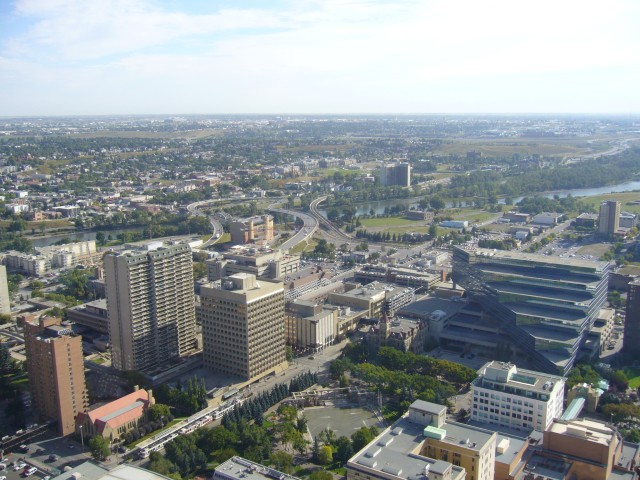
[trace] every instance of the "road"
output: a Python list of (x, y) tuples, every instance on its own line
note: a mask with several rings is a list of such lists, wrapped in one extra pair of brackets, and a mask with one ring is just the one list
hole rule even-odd
[(223, 232), (223, 228), (220, 222), (212, 216), (208, 216), (204, 213), (197, 209), (202, 205), (207, 204), (211, 202), (211, 200), (206, 201), (201, 201), (192, 203), (187, 206), (187, 210), (193, 215), (207, 217), (212, 227), (213, 232), (211, 237), (202, 245), (202, 249), (214, 244), (222, 236)]
[(278, 247), (281, 250), (288, 251), (303, 241), (307, 241), (314, 235), (318, 228), (319, 224), (317, 220), (313, 216), (297, 211), (271, 207), (266, 210), (273, 212), (294, 216), (302, 220), (303, 224), (299, 231), (294, 234), (291, 238)]
[(614, 155), (622, 152), (630, 148), (630, 143), (639, 140), (636, 136), (633, 138), (623, 139), (617, 140), (613, 142), (613, 146), (607, 150), (603, 152), (599, 152), (588, 154), (581, 155), (576, 157), (566, 157), (563, 162), (567, 164), (575, 163), (587, 160), (595, 159), (601, 157)]
[(310, 204), (310, 215), (314, 217), (318, 221), (320, 225), (324, 225), (327, 230), (324, 232), (335, 244), (356, 242), (355, 238), (343, 232), (327, 219), (318, 212), (318, 205), (328, 198), (328, 196), (324, 196), (313, 200)]

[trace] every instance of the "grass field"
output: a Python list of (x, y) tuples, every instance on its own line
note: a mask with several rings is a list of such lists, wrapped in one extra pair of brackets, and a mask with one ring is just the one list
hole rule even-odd
[(303, 241), (299, 243), (291, 249), (290, 253), (293, 254), (298, 254), (303, 252), (312, 251), (315, 247), (317, 245), (317, 241), (315, 239), (311, 239), (308, 243)]
[(640, 214), (640, 205), (627, 205), (628, 202), (640, 200), (640, 192), (624, 192), (620, 193), (614, 193), (595, 196), (585, 197), (580, 198), (582, 201), (593, 206), (597, 212), (600, 204), (604, 201), (616, 200), (621, 202), (621, 211), (625, 211), (633, 213)]
[(391, 227), (406, 226), (412, 228), (417, 225), (424, 224), (424, 221), (420, 220), (413, 220), (398, 216), (393, 217), (375, 218), (360, 219), (360, 221), (363, 227), (367, 228), (376, 227)]
[(635, 390), (640, 386), (640, 369), (628, 367), (624, 369), (624, 372), (627, 377), (629, 381), (629, 387)]
[(574, 139), (546, 139), (542, 140), (538, 138), (518, 138), (517, 140), (511, 139), (489, 141), (485, 140), (453, 140), (444, 142), (435, 148), (434, 154), (464, 154), (472, 150), (481, 152), (487, 156), (499, 156), (512, 155), (517, 153), (527, 155), (533, 154), (552, 155), (578, 154), (592, 152), (592, 149), (601, 150), (605, 148), (599, 146), (589, 145), (585, 142), (577, 141)]

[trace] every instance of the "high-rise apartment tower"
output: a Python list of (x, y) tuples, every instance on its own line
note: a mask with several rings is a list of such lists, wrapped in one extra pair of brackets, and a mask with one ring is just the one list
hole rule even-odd
[(24, 334), (29, 384), (33, 408), (42, 418), (58, 420), (58, 429), (61, 435), (68, 435), (75, 431), (75, 419), (78, 413), (86, 411), (88, 407), (88, 397), (85, 381), (82, 345), (82, 338), (73, 334), (70, 328), (61, 325), (61, 319), (54, 317), (42, 317), (37, 320), (25, 322)]
[(8, 287), (8, 279), (7, 275), (6, 266), (0, 264), (0, 314), (10, 314), (11, 312), (10, 299)]
[(384, 186), (396, 186), (409, 187), (411, 184), (411, 167), (409, 163), (393, 163), (383, 165), (380, 170), (380, 183)]
[(600, 207), (599, 216), (598, 231), (599, 235), (609, 238), (613, 237), (619, 228), (620, 206), (620, 202), (616, 201), (606, 201), (601, 203)]
[(283, 283), (259, 280), (253, 275), (245, 273), (238, 273), (201, 289), (201, 304), (199, 312), (203, 330), (204, 366), (211, 370), (248, 379), (258, 378), (286, 365), (285, 349), (284, 291)]
[(626, 313), (623, 341), (623, 352), (632, 355), (636, 358), (640, 353), (640, 280), (634, 280), (628, 284), (627, 294)]
[(149, 374), (159, 373), (175, 364), (180, 358), (195, 352), (196, 343), (195, 304), (191, 247), (185, 244), (165, 245), (158, 241), (139, 248), (105, 254), (104, 259), (109, 327), (113, 366), (119, 370), (134, 370)]

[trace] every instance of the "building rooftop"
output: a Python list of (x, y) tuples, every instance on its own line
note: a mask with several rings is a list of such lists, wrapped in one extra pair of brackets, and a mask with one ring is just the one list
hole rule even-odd
[(298, 480), (297, 477), (291, 476), (276, 470), (240, 457), (234, 456), (215, 468), (215, 472), (213, 478), (223, 478), (243, 480), (263, 480), (267, 479), (272, 480)]
[(563, 388), (565, 380), (564, 377), (518, 368), (513, 364), (505, 362), (495, 361), (490, 361), (478, 370), (479, 376), (472, 383), (472, 385), (484, 388), (490, 388), (493, 384), (509, 385), (524, 390), (543, 392), (552, 390), (556, 384), (560, 385), (556, 388)]
[(140, 389), (88, 412), (79, 414), (79, 423), (81, 423), (84, 416), (88, 417), (90, 421), (96, 425), (96, 429), (101, 432), (107, 423), (112, 429), (141, 417), (143, 413), (145, 405), (149, 405), (150, 397), (146, 390)]
[(79, 479), (86, 480), (170, 480), (169, 477), (138, 467), (128, 464), (119, 465), (110, 471), (89, 462), (85, 462), (60, 475), (56, 476), (51, 480), (75, 480)]
[(451, 316), (467, 305), (463, 302), (437, 298), (433, 297), (429, 297), (411, 303), (411, 304), (402, 307), (396, 312), (400, 315), (403, 315), (427, 319), (434, 312), (438, 310), (444, 312), (447, 316)]
[(615, 435), (615, 430), (602, 422), (582, 418), (569, 421), (555, 421), (549, 426), (548, 430), (554, 433), (581, 438), (603, 445), (609, 445)]
[(496, 250), (473, 247), (461, 248), (463, 247), (455, 247), (463, 250), (470, 254), (483, 257), (492, 257), (497, 259), (514, 260), (525, 260), (529, 262), (548, 265), (572, 267), (579, 267), (586, 268), (593, 271), (600, 271), (606, 268), (610, 262), (587, 260), (576, 257), (553, 257), (552, 259), (547, 256), (543, 255), (526, 253), (519, 251)]
[(404, 416), (386, 430), (372, 442), (350, 459), (348, 463), (380, 471), (406, 479), (423, 480), (425, 471), (428, 466), (431, 472), (441, 474), (451, 467), (453, 472), (452, 480), (465, 479), (465, 470), (446, 462), (418, 455), (426, 438), (423, 435), (424, 426), (409, 421), (408, 417)]

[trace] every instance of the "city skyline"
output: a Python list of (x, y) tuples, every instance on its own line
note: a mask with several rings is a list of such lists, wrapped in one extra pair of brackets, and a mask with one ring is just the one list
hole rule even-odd
[(538, 2), (534, 9), (514, 2), (449, 2), (377, 1), (273, 2), (135, 1), (18, 0), (0, 5), (0, 93), (4, 116), (148, 114), (383, 113), (598, 113), (635, 114), (640, 112), (640, 95), (634, 87), (640, 79), (640, 35), (634, 27), (640, 17), (640, 7), (631, 1), (597, 2)]

